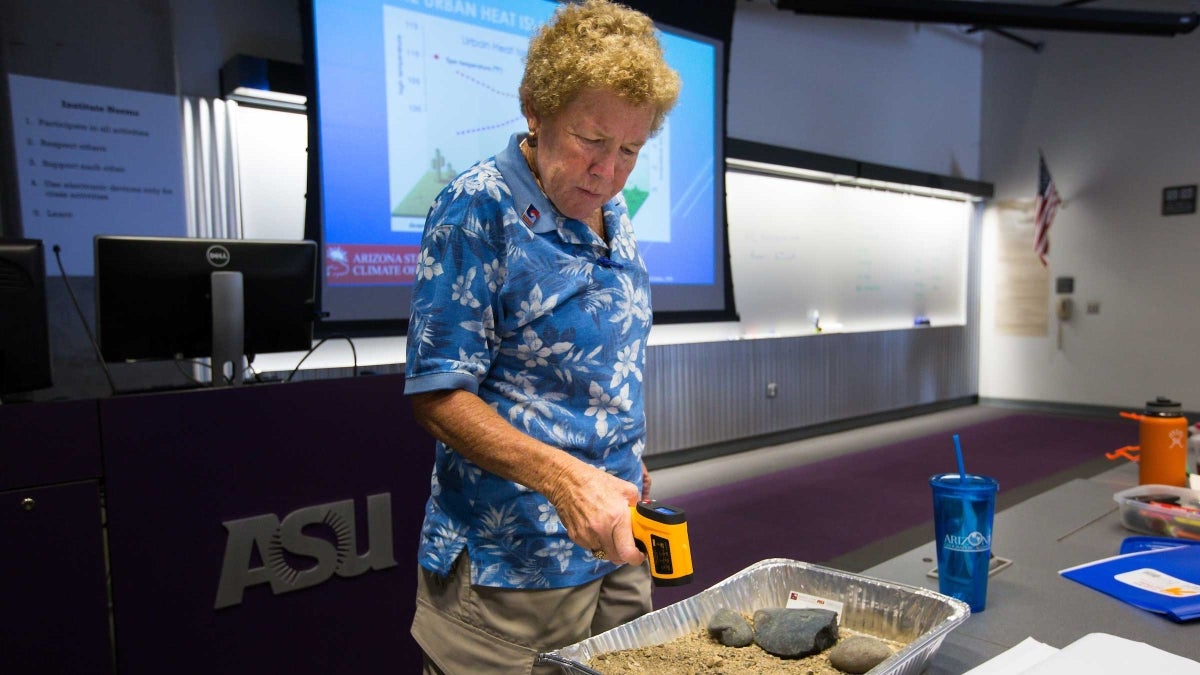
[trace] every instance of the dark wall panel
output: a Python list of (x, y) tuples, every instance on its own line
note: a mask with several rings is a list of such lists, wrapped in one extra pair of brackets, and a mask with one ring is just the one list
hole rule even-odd
[[(409, 632), (415, 596), (417, 538), (429, 489), (433, 441), (414, 423), (399, 375), (125, 397), (101, 401), (119, 671), (124, 675), (158, 674), (168, 663), (173, 673), (323, 672), (328, 673), (419, 672), (421, 655)], [(360, 570), (343, 558), (368, 558)]]

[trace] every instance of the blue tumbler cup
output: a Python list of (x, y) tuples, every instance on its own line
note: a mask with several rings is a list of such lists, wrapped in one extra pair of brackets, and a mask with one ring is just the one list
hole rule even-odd
[(930, 478), (933, 498), (936, 549), (938, 569), (939, 592), (966, 602), (973, 613), (982, 612), (985, 608), (991, 553), (992, 530), (998, 482), (990, 477), (967, 474), (965, 479), (956, 473), (936, 474)]

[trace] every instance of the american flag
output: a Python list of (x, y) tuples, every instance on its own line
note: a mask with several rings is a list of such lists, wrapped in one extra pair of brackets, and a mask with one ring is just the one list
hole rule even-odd
[(1043, 157), (1039, 153), (1039, 173), (1038, 192), (1036, 200), (1035, 231), (1034, 249), (1043, 265), (1047, 265), (1046, 256), (1049, 250), (1049, 238), (1048, 233), (1061, 199)]

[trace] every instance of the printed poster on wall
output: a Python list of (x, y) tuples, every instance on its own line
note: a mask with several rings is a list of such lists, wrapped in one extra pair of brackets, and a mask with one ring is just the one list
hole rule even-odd
[(93, 236), (100, 234), (183, 236), (187, 234), (179, 105), (175, 96), (88, 85), (9, 74), (9, 83), (24, 237), (43, 240), (47, 253), (47, 271), (58, 271), (52, 250), (58, 244), (68, 276), (93, 275)]

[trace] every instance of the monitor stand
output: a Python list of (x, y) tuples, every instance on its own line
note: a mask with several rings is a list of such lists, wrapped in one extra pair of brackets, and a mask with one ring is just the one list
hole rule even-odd
[(217, 271), (211, 274), (212, 308), (212, 387), (243, 385), (244, 371), (244, 308), (243, 277), (241, 272)]

